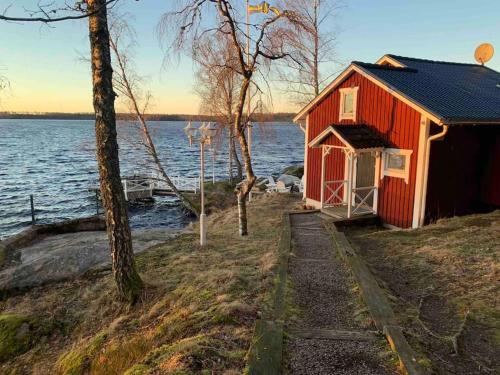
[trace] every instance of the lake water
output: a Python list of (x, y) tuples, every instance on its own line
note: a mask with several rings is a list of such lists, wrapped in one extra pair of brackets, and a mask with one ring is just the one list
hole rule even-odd
[[(95, 156), (95, 138), (93, 121), (79, 120), (0, 120), (0, 238), (16, 233), (30, 225), (31, 221), (29, 194), (34, 194), (37, 222), (45, 223), (92, 215), (96, 212), (96, 200), (94, 195), (88, 191), (88, 185), (97, 179), (97, 172)], [(253, 127), (253, 163), (255, 172), (259, 177), (281, 172), (286, 166), (303, 164), (303, 134), (297, 126), (280, 123), (273, 123)], [(161, 159), (170, 176), (199, 176), (199, 146), (190, 147), (183, 131), (184, 122), (150, 122), (150, 128)], [(187, 223), (175, 198), (167, 197), (155, 197), (155, 204), (129, 205), (129, 212), (132, 228), (165, 226), (179, 229)], [(128, 175), (136, 171), (149, 172), (151, 166), (138, 139), (139, 134), (132, 124), (119, 123), (120, 158), (122, 175)], [(216, 149), (215, 174), (217, 180), (228, 179), (227, 142), (218, 142)], [(211, 176), (212, 172), (211, 157), (208, 152), (206, 175)]]

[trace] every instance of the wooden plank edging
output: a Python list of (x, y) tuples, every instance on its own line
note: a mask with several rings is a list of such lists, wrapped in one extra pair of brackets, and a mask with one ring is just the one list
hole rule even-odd
[(291, 249), (291, 235), (290, 212), (284, 212), (282, 220), (282, 230), (278, 250), (278, 263), (276, 275), (272, 309), (269, 315), (268, 319), (263, 318), (256, 321), (251, 346), (248, 353), (245, 374), (254, 375), (278, 375), (282, 373), (283, 339), (283, 329), (285, 314), (288, 260)]
[(409, 375), (427, 375), (429, 372), (418, 363), (416, 354), (409, 344), (404, 335), (401, 328), (397, 324), (395, 316), (386, 294), (380, 286), (362, 258), (358, 256), (346, 237), (344, 233), (338, 231), (333, 223), (329, 223), (325, 225), (332, 234), (341, 258), (349, 265), (352, 272), (357, 281), (361, 291), (362, 297), (368, 308), (377, 328), (384, 333), (391, 348), (398, 356), (401, 369)]

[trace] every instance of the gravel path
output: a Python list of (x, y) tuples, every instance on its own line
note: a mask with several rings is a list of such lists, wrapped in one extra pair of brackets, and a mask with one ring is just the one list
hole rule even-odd
[(286, 327), (289, 332), (316, 332), (321, 330), (354, 332), (352, 339), (331, 338), (327, 339), (297, 334), (286, 335), (284, 346), (284, 373), (292, 375), (331, 375), (357, 374), (370, 375), (395, 373), (380, 356), (382, 349), (377, 345), (375, 335), (372, 340), (359, 339), (359, 333), (366, 331), (353, 319), (355, 298), (351, 289), (352, 285), (345, 265), (336, 257), (330, 236), (323, 226), (322, 219), (314, 214), (297, 214), (291, 216), (292, 234), (292, 252), (289, 263), (289, 277), (292, 287), (291, 293), (295, 305), (300, 311), (298, 318), (286, 323)]

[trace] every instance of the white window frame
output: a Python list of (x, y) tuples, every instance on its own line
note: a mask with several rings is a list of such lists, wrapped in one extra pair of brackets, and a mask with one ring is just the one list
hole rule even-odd
[[(411, 155), (413, 152), (413, 150), (388, 148), (384, 150), (382, 156), (382, 167), (381, 180), (385, 176), (400, 178), (404, 179), (408, 185), (409, 179), (410, 165), (411, 159)], [(387, 167), (387, 155), (401, 155), (405, 157), (405, 169), (401, 170)]]
[[(346, 119), (354, 121), (356, 121), (357, 99), (357, 95), (359, 87), (352, 87), (348, 88), (343, 88), (339, 89), (340, 95), (339, 121), (342, 120)], [(351, 113), (344, 113), (343, 111), (344, 107), (344, 103), (345, 97), (347, 93), (353, 93), (353, 112)]]

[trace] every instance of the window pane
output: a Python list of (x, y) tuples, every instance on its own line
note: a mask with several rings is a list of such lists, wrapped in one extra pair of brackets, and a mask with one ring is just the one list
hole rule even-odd
[(352, 92), (348, 92), (344, 94), (343, 111), (344, 114), (352, 114), (353, 112), (353, 107), (354, 93)]
[(386, 163), (386, 168), (390, 169), (405, 170), (406, 157), (403, 155), (391, 154), (387, 154)]

